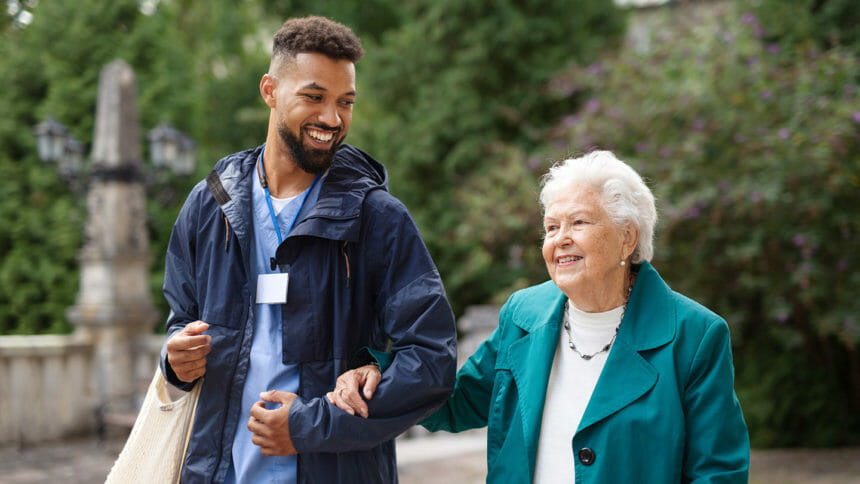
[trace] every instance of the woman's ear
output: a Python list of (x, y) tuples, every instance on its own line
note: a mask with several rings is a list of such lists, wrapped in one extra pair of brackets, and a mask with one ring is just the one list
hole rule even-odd
[(626, 260), (633, 254), (638, 242), (639, 230), (632, 224), (627, 224), (623, 230), (624, 234), (623, 244), (622, 248), (624, 257), (622, 258)]
[(277, 80), (268, 74), (264, 74), (260, 83), (260, 92), (262, 97), (265, 102), (271, 109), (275, 109), (277, 105)]

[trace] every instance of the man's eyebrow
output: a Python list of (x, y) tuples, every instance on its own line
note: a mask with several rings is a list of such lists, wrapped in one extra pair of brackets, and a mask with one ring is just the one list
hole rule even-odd
[[(328, 89), (320, 85), (315, 82), (310, 83), (305, 85), (300, 88), (300, 90), (311, 90), (323, 92), (328, 92)], [(356, 91), (348, 91), (342, 95), (354, 97), (356, 96)]]

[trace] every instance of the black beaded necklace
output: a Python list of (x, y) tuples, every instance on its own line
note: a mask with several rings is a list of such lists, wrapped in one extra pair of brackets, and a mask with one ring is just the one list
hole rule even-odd
[(569, 300), (565, 303), (564, 324), (563, 326), (568, 337), (568, 346), (578, 355), (583, 359), (587, 361), (600, 354), (609, 351), (617, 336), (620, 326), (623, 321), (627, 306), (633, 286), (635, 276), (631, 274), (628, 281), (629, 282), (626, 293), (625, 301), (621, 316), (610, 341), (598, 351), (591, 354), (585, 354), (579, 351), (573, 341), (572, 334), (572, 330), (569, 318)]

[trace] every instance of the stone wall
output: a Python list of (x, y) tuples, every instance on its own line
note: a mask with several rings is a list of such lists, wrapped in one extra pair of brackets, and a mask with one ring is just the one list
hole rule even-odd
[[(96, 390), (93, 344), (76, 335), (45, 335), (41, 336), (0, 336), (0, 447), (16, 445), (21, 447), (38, 443), (54, 441), (69, 437), (95, 433), (106, 420), (101, 413), (101, 401)], [(137, 400), (141, 401), (155, 369), (163, 336), (153, 335), (134, 344)]]

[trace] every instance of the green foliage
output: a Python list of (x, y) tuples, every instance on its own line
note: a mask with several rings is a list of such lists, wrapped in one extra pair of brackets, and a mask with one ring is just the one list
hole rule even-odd
[[(504, 219), (513, 215), (499, 208), (500, 219), (487, 219), (480, 201), (486, 190), (497, 190), (487, 180), (503, 180), (507, 187), (518, 181), (505, 175), (498, 157), (501, 142), (529, 151), (541, 142), (538, 133), (576, 105), (576, 99), (551, 95), (546, 89), (547, 82), (572, 62), (591, 59), (603, 48), (613, 43), (623, 29), (623, 17), (610, 2), (595, 0), (578, 2), (574, 13), (566, 0), (534, 2), (434, 0), (409, 4), (403, 26), (383, 34), (381, 44), (370, 47), (366, 59), (359, 65), (360, 99), (352, 131), (363, 147), (386, 164), (391, 175), (391, 190), (411, 209), (443, 277), (455, 310), (462, 311), (467, 304), (483, 302), (496, 293), (515, 286), (528, 272), (515, 256), (522, 250), (521, 231), (500, 230)], [(476, 230), (475, 220), (482, 220), (479, 227), (489, 227), (487, 233)]]
[(807, 46), (811, 43), (820, 47), (827, 48), (841, 45), (851, 50), (856, 54), (860, 54), (860, 10), (855, 0), (736, 0), (740, 8), (749, 11), (760, 24), (754, 26), (754, 34), (765, 41), (782, 43), (788, 46)]
[(559, 126), (558, 137), (579, 151), (594, 145), (612, 150), (646, 176), (657, 196), (662, 219), (657, 235), (656, 265), (675, 288), (715, 309), (732, 324), (739, 387), (754, 445), (828, 445), (860, 442), (860, 354), (860, 300), (855, 296), (860, 283), (860, 221), (856, 209), (860, 204), (860, 67), (850, 50), (838, 48), (823, 52), (812, 47), (788, 51), (758, 39), (758, 20), (752, 13), (716, 14), (709, 29), (683, 29), (645, 53), (631, 48), (600, 63), (575, 68), (555, 82), (559, 91), (589, 96), (584, 108)]

